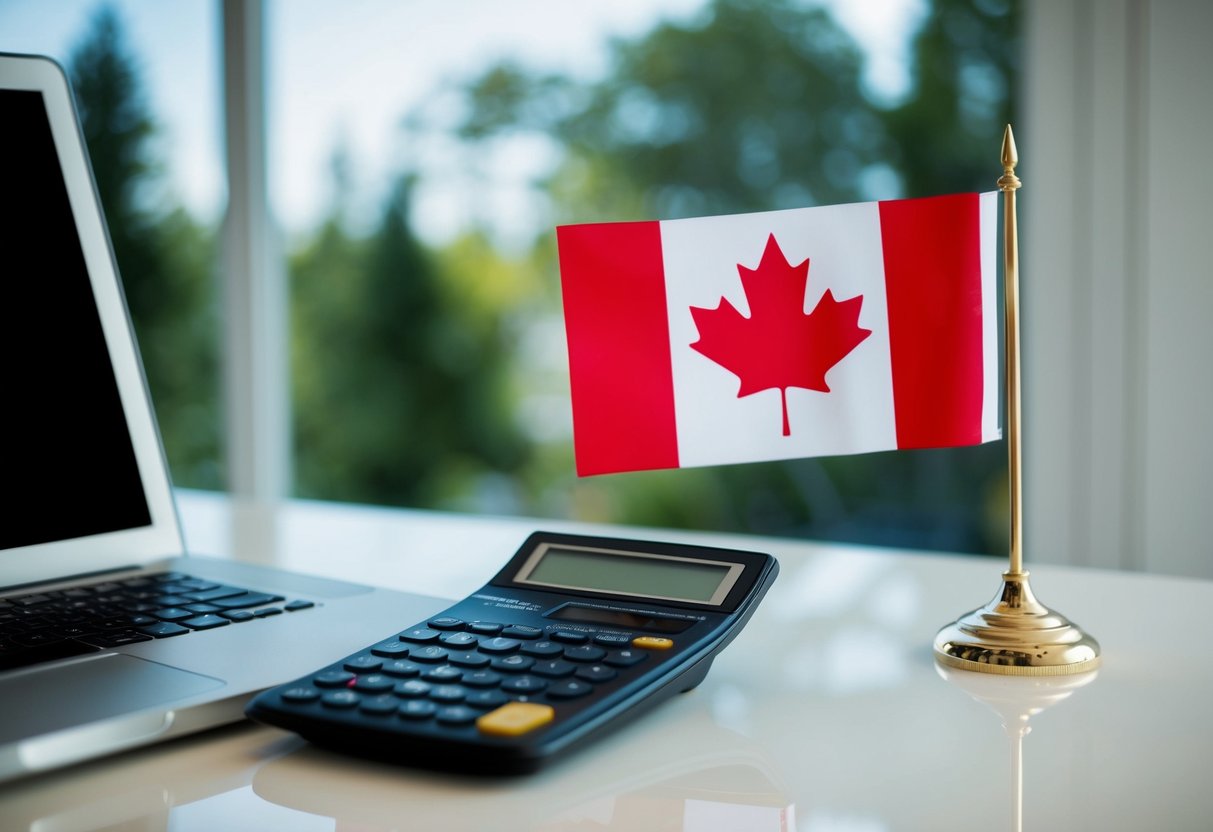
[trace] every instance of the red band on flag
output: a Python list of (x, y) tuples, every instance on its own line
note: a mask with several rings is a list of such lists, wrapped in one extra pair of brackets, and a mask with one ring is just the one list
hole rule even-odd
[(580, 476), (623, 471), (679, 467), (660, 224), (654, 221), (563, 226), (557, 229), (564, 311), (568, 341), (577, 471)]
[(982, 443), (983, 370), (982, 363), (982, 305), (979, 194), (960, 194), (933, 198), (883, 202), (879, 203), (884, 255), (897, 440), (899, 448), (938, 447)]

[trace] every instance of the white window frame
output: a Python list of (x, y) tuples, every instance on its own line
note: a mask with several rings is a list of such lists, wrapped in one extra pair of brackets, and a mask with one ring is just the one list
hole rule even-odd
[(270, 213), (268, 187), (267, 152), (265, 3), (261, 0), (221, 0), (222, 50), (228, 207), (222, 230), (221, 280), (224, 316), (223, 355), (227, 449), (228, 487), (233, 496), (258, 500), (276, 500), (289, 495), (291, 479), (290, 381), (287, 285), (281, 238)]

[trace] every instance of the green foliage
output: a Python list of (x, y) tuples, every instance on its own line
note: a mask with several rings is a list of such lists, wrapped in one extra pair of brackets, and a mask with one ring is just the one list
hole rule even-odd
[(162, 171), (153, 156), (152, 144), (157, 132), (139, 76), (138, 68), (115, 12), (104, 7), (96, 15), (87, 38), (73, 51), (69, 65), (82, 125), (111, 238), (174, 480), (177, 484), (208, 488), (222, 487), (223, 476), (218, 385), (218, 334), (217, 299), (212, 272), (216, 249), (214, 235), (191, 218), (162, 192)]
[(703, 20), (690, 25), (663, 24), (637, 41), (615, 43), (613, 67), (608, 77), (589, 85), (551, 76), (530, 77), (518, 66), (504, 65), (492, 69), (468, 87), (470, 115), (459, 132), (467, 140), (483, 140), (511, 130), (540, 130), (556, 136), (568, 151), (567, 162), (547, 184), (562, 215), (580, 221), (686, 216), (771, 209), (856, 200), (861, 194), (856, 174), (881, 158), (883, 131), (878, 112), (859, 93), (860, 51), (825, 11), (785, 0), (759, 3), (742, 0), (718, 0), (707, 7)]
[(1014, 86), (1019, 72), (1019, 5), (1011, 0), (935, 0), (914, 42), (913, 85), (909, 98), (883, 116), (894, 142), (889, 145), (890, 161), (897, 165), (909, 195), (922, 196), (960, 191), (991, 190), (1001, 171), (996, 163), (1004, 124), (1013, 123)]
[(482, 301), (460, 290), (462, 282), (450, 279), (412, 234), (409, 221), (410, 181), (404, 177), (391, 192), (380, 227), (366, 240), (350, 239), (335, 218), (326, 223), (315, 243), (292, 260), (297, 489), (300, 495), (390, 504), (456, 508), (474, 500), (477, 492), (497, 480), (491, 475), (516, 469), (525, 459), (526, 448), (509, 417), (504, 335), (498, 318), (486, 316)]

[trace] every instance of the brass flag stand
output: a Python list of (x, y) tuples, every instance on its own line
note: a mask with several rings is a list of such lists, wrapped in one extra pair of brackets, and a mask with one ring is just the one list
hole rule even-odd
[(1010, 567), (1002, 576), (1002, 586), (993, 600), (940, 630), (934, 642), (936, 660), (947, 667), (1013, 676), (1047, 676), (1079, 673), (1095, 669), (1101, 660), (1099, 644), (1066, 618), (1040, 604), (1033, 595), (1022, 560), (1022, 523), (1020, 353), (1018, 295), (1018, 252), (1015, 193), (1022, 184), (1014, 172), (1018, 159), (1010, 124), (1004, 132), (1001, 157), (1004, 172), (997, 183), (1004, 197), (1005, 326), (1006, 377), (1010, 502)]

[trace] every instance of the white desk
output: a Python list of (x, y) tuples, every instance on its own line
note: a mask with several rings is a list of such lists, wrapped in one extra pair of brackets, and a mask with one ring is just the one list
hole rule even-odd
[[(389, 830), (711, 830), (845, 832), (900, 830), (1003, 830), (1015, 828), (1015, 742), (995, 711), (944, 679), (932, 659), (930, 643), (938, 627), (988, 599), (998, 587), (1002, 562), (751, 538), (654, 532), (651, 536), (770, 551), (781, 560), (781, 576), (745, 632), (720, 655), (703, 685), (538, 776), (506, 780), (465, 779), (370, 763), (314, 749), (287, 733), (246, 723), (0, 788), (0, 830)], [(1021, 744), (1024, 830), (1213, 830), (1213, 657), (1213, 583), (1041, 567), (1032, 571), (1035, 593), (1098, 637), (1105, 651), (1102, 670), (1067, 689), (1045, 688), (1049, 683), (964, 673), (991, 697), (1016, 700), (1007, 710), (1053, 705), (1031, 717), (1031, 734)], [(536, 525), (532, 522), (298, 503), (267, 509), (234, 507), (220, 498), (185, 493), (181, 505), (192, 548), (426, 593), (460, 598), (483, 583)], [(544, 527), (601, 532), (601, 528), (542, 523)]]

